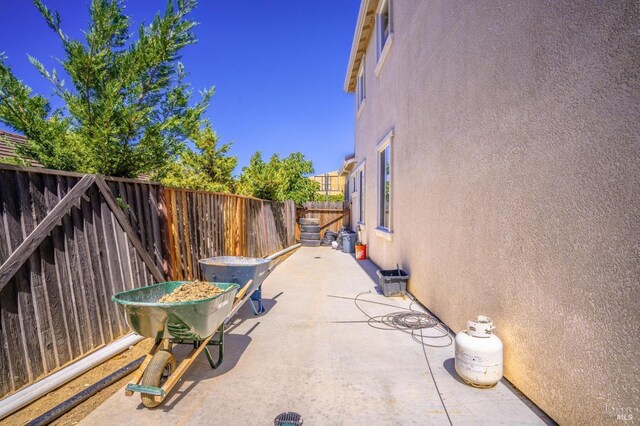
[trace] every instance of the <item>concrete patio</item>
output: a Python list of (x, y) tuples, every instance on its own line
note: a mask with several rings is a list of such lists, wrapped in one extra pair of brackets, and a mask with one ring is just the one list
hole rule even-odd
[[(449, 421), (433, 381), (421, 346), (406, 333), (376, 329), (366, 324), (366, 318), (350, 299), (363, 292), (361, 299), (409, 307), (409, 299), (386, 298), (376, 292), (375, 267), (370, 261), (358, 262), (352, 256), (323, 247), (300, 249), (275, 269), (262, 287), (267, 313), (255, 318), (245, 305), (226, 334), (225, 359), (219, 370), (211, 370), (204, 356), (198, 359), (163, 405), (155, 409), (144, 409), (138, 395), (126, 398), (121, 390), (82, 421), (83, 425), (124, 424), (215, 424), (270, 425), (279, 413), (293, 410), (303, 416), (305, 425), (397, 425), (420, 424), (447, 425)], [(454, 348), (452, 344), (442, 348), (427, 347), (426, 352), (443, 402), (454, 425), (543, 424), (549, 420), (504, 381), (492, 389), (480, 390), (464, 385), (454, 372)], [(358, 304), (372, 316), (400, 310), (392, 307), (363, 302)], [(429, 341), (435, 344), (447, 344), (448, 337)], [(178, 348), (178, 359), (188, 348)]]

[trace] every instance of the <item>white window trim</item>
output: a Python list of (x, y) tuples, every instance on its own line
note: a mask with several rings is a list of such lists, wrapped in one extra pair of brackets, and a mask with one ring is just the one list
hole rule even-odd
[[(364, 159), (354, 170), (354, 174), (359, 185), (360, 181), (358, 177), (360, 172), (365, 172), (363, 180), (366, 180), (365, 163)], [(358, 185), (357, 198), (358, 196), (358, 208), (357, 215), (356, 224), (364, 228), (366, 221), (359, 221), (360, 205), (361, 199), (360, 194), (361, 196), (361, 189)], [(366, 206), (364, 212), (366, 217)]]
[(394, 240), (393, 239), (393, 231), (391, 231), (385, 228), (381, 227), (377, 227), (373, 230), (375, 231), (377, 237), (390, 241)]
[[(384, 64), (393, 43), (393, 21), (392, 0), (382, 0), (379, 4), (376, 13), (375, 25), (376, 27), (376, 44), (377, 60), (375, 70), (375, 75), (378, 76)], [(379, 17), (381, 10), (388, 4), (389, 24), (389, 34), (385, 42), (384, 46), (381, 46), (382, 40), (382, 29), (380, 26), (380, 21)]]
[[(356, 87), (360, 86), (360, 91), (362, 94), (362, 101), (360, 101), (359, 91), (356, 88), (356, 114), (357, 118), (359, 118), (366, 105), (366, 85), (365, 66), (365, 62), (366, 56), (363, 55), (358, 73), (356, 79)], [(359, 79), (362, 77), (362, 80)], [(362, 81), (362, 84), (359, 82)]]
[(388, 37), (388, 38), (383, 49), (380, 54), (378, 61), (375, 68), (375, 75), (378, 76), (382, 69), (384, 64), (385, 64), (387, 56), (393, 42), (393, 34), (391, 33)]
[[(359, 192), (353, 192), (352, 195), (351, 200), (351, 204), (352, 210), (353, 212), (353, 208), (357, 206), (355, 205), (360, 202)], [(356, 219), (355, 224), (357, 225), (358, 223), (356, 217), (357, 219), (357, 215), (354, 215), (354, 219)], [(358, 213), (356, 212), (355, 212), (353, 213)]]
[(391, 129), (381, 140), (377, 145), (376, 148), (377, 153), (378, 153), (383, 150), (389, 145), (390, 145), (393, 138), (394, 138), (394, 134), (395, 130)]
[(366, 103), (366, 99), (364, 99), (361, 103), (357, 110), (356, 115), (357, 118), (359, 118), (362, 113), (363, 109), (364, 110)]
[[(393, 184), (393, 151), (392, 142), (395, 134), (394, 129), (391, 129), (377, 145), (376, 150), (377, 175), (376, 194), (376, 226), (375, 231), (377, 236), (391, 241), (393, 237)], [(381, 173), (379, 157), (381, 152), (390, 146), (389, 171), (391, 178), (389, 193), (389, 228), (380, 225), (381, 221), (380, 213), (381, 195)]]

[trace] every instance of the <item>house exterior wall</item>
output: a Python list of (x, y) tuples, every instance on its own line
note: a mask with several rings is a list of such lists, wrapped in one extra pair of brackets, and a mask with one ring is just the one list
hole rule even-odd
[[(637, 2), (505, 1), (498, 2), (398, 0), (393, 1), (393, 43), (380, 73), (376, 77), (376, 38), (371, 35), (365, 55), (366, 105), (355, 119), (355, 162), (366, 166), (366, 214), (360, 237), (368, 244), (369, 257), (384, 269), (399, 264), (411, 274), (409, 290), (456, 332), (479, 313), (493, 317), (505, 346), (505, 376), (555, 420), (569, 425), (614, 422), (619, 414), (640, 417), (640, 382), (638, 324), (640, 317), (640, 11)], [(377, 173), (376, 146), (392, 128), (392, 241), (380, 237), (375, 230), (377, 215)]]

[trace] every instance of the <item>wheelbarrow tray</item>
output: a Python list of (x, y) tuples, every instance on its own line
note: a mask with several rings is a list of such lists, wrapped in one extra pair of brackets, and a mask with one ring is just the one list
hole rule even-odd
[(211, 283), (224, 291), (210, 298), (186, 302), (158, 303), (161, 297), (172, 292), (181, 285), (190, 281), (170, 281), (118, 293), (112, 296), (113, 301), (123, 306), (127, 323), (133, 331), (142, 336), (157, 339), (202, 340), (214, 333), (225, 320), (232, 308), (234, 297), (239, 286), (234, 283)]
[(217, 282), (237, 282), (242, 289), (250, 280), (253, 280), (246, 292), (247, 295), (251, 295), (261, 285), (268, 274), (271, 260), (267, 259), (238, 256), (218, 256), (199, 260), (201, 270), (206, 281)]

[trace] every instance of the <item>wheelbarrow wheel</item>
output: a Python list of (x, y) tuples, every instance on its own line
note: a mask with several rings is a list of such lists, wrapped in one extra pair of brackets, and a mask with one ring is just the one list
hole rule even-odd
[[(145, 370), (141, 382), (142, 386), (161, 387), (163, 382), (175, 371), (176, 365), (175, 359), (172, 353), (166, 350), (160, 350), (154, 355)], [(156, 401), (153, 395), (141, 393), (141, 399), (143, 404), (148, 408), (152, 408), (158, 406), (161, 402)]]

